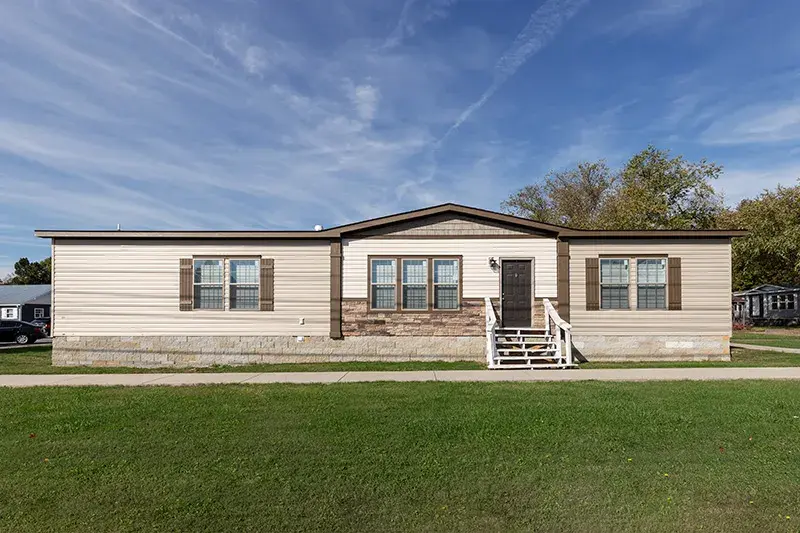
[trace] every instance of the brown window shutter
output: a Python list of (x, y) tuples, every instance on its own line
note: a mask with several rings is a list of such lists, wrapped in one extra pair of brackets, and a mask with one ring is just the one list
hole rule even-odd
[(189, 258), (182, 258), (180, 259), (179, 306), (180, 311), (191, 311), (193, 308), (193, 259)]
[(270, 258), (261, 258), (260, 277), (260, 311), (274, 311), (274, 259)]
[(668, 306), (669, 310), (682, 310), (682, 265), (680, 257), (668, 257)]
[(600, 308), (600, 281), (599, 258), (586, 258), (586, 311), (598, 311)]

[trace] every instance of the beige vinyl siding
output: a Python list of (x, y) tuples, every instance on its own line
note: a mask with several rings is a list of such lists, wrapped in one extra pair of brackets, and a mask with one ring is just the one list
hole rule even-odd
[[(185, 240), (131, 241), (58, 239), (54, 246), (54, 288), (55, 336), (119, 335), (124, 336), (157, 335), (234, 335), (275, 336), (288, 335), (328, 336), (330, 327), (330, 247), (328, 241), (191, 241)], [(274, 259), (274, 311), (179, 310), (179, 259), (193, 256), (266, 257)]]
[[(574, 335), (666, 335), (671, 334), (694, 335), (731, 335), (731, 248), (729, 239), (611, 240), (575, 240), (570, 242), (570, 277), (571, 321)], [(682, 311), (636, 310), (636, 268), (632, 261), (630, 269), (631, 310), (586, 311), (586, 258), (610, 255), (633, 259), (640, 255), (659, 255), (682, 258)]]
[(424, 219), (399, 224), (390, 228), (392, 229), (379, 228), (363, 232), (363, 236), (448, 236), (459, 237), (467, 235), (474, 236), (493, 236), (514, 235), (521, 236), (533, 234), (536, 232), (515, 228), (511, 228), (502, 224), (483, 222), (455, 217), (447, 214), (428, 217)]
[(499, 298), (499, 273), (489, 267), (489, 257), (497, 259), (534, 258), (534, 275), (535, 297), (555, 298), (557, 294), (556, 285), (556, 240), (547, 238), (497, 238), (462, 239), (389, 239), (371, 238), (356, 240), (345, 240), (343, 247), (343, 298), (367, 299), (368, 255), (402, 256), (407, 255), (423, 255), (433, 257), (437, 255), (463, 255), (463, 298)]

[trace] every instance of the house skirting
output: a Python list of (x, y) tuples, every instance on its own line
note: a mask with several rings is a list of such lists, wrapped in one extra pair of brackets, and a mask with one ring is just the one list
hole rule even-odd
[(576, 352), (588, 361), (616, 361), (625, 362), (648, 361), (730, 361), (730, 336), (676, 336), (672, 335), (654, 336), (619, 335), (573, 335), (573, 342)]
[(485, 336), (409, 336), (397, 337), (357, 336), (336, 340), (325, 337), (225, 336), (95, 336), (70, 337), (53, 337), (53, 366), (111, 366), (156, 367), (170, 366), (191, 367), (222, 365), (371, 361), (484, 361)]

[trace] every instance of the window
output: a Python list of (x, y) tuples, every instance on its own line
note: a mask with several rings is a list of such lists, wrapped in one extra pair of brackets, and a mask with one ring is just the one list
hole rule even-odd
[(230, 309), (259, 310), (259, 260), (255, 259), (231, 259), (229, 263), (230, 265), (230, 275), (229, 279), (230, 287)]
[(378, 311), (458, 311), (461, 307), (460, 257), (375, 257), (369, 259), (369, 288), (370, 310)]
[(44, 308), (34, 308), (34, 319), (39, 319), (44, 318), (45, 313), (44, 312)]
[(434, 259), (433, 266), (434, 304), (434, 309), (441, 310), (455, 310), (459, 308), (459, 259)]
[(371, 280), (370, 284), (371, 296), (371, 308), (374, 310), (396, 310), (396, 285), (397, 281), (396, 266), (396, 260), (392, 259), (373, 259), (371, 262)]
[(629, 309), (629, 259), (600, 259), (601, 309)]
[(2, 308), (2, 313), (0, 317), (4, 319), (14, 320), (18, 318), (17, 311), (18, 311), (16, 307), (9, 307), (5, 308)]
[(222, 259), (199, 259), (194, 261), (194, 309), (224, 309), (223, 295), (224, 263)]
[(637, 302), (638, 309), (667, 309), (666, 292), (666, 259), (637, 259)]
[(791, 293), (787, 294), (774, 295), (770, 297), (771, 305), (772, 310), (794, 310), (796, 305), (795, 298), (795, 294)]
[(428, 307), (428, 261), (425, 259), (402, 259), (402, 308), (408, 310), (426, 310)]

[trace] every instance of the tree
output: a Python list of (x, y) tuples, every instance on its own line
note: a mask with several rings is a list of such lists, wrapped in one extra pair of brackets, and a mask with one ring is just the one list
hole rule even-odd
[(670, 151), (659, 150), (651, 145), (631, 158), (621, 171), (615, 192), (605, 207), (604, 221), (607, 229), (669, 229), (673, 230), (692, 229), (712, 229), (716, 227), (719, 216), (725, 209), (723, 197), (714, 190), (712, 183), (722, 173), (722, 167), (703, 159), (695, 163), (684, 160), (682, 156), (670, 157)]
[(41, 261), (32, 263), (24, 257), (15, 263), (14, 268), (14, 276), (10, 279), (9, 284), (23, 285), (42, 284), (51, 284), (51, 258), (47, 258)]
[(750, 234), (746, 237), (733, 240), (733, 264), (734, 290), (741, 290), (764, 284), (793, 285), (800, 286), (800, 179), (797, 186), (791, 187), (778, 187), (773, 191), (766, 190), (756, 198), (744, 200), (734, 209), (723, 214), (720, 224), (746, 229)]
[(615, 178), (604, 161), (579, 163), (576, 168), (561, 172), (553, 172), (547, 175), (541, 184), (526, 186), (502, 203), (502, 210), (515, 215), (530, 218), (551, 224), (566, 225), (577, 228), (597, 227), (598, 221), (609, 194), (613, 189)]
[(723, 197), (714, 190), (712, 183), (721, 173), (722, 167), (704, 160), (695, 163), (684, 160), (681, 156), (670, 157), (670, 152), (649, 146), (629, 160), (623, 168), (615, 172), (610, 171), (604, 161), (581, 163), (574, 169), (547, 175), (541, 184), (528, 186), (513, 194), (502, 205), (503, 210), (519, 216), (577, 228), (612, 229), (706, 229), (716, 227), (719, 216), (724, 210)]

